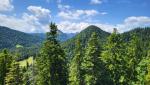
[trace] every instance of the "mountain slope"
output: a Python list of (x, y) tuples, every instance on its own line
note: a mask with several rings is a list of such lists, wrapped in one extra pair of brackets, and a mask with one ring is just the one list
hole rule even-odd
[(141, 27), (137, 28), (136, 28), (127, 32), (122, 33), (122, 35), (124, 38), (124, 40), (129, 41), (131, 40), (131, 37), (133, 34), (137, 36), (139, 40), (140, 39), (141, 40), (141, 44), (142, 46), (140, 47), (144, 48), (142, 49), (146, 51), (145, 52), (149, 51), (147, 50), (150, 49), (149, 47), (150, 45), (150, 27), (140, 28)]
[(13, 48), (18, 44), (26, 47), (29, 46), (34, 45), (40, 43), (43, 39), (39, 37), (35, 36), (22, 32), (10, 29), (11, 28), (0, 26), (0, 49), (5, 48)]
[(144, 28), (136, 28), (127, 32), (124, 32), (122, 35), (129, 40), (130, 40), (131, 34), (134, 34), (138, 36), (136, 37), (139, 37), (142, 41), (146, 42), (144, 41), (150, 41), (150, 27), (146, 27)]
[(66, 52), (69, 57), (71, 57), (75, 54), (73, 54), (73, 50), (75, 49), (75, 42), (79, 39), (81, 43), (83, 48), (85, 48), (89, 39), (90, 38), (92, 33), (95, 32), (97, 35), (99, 39), (99, 42), (102, 44), (106, 42), (107, 38), (107, 37), (111, 34), (102, 30), (98, 27), (93, 25), (92, 25), (90, 26), (89, 26), (78, 34), (72, 38), (63, 43), (62, 42), (62, 47), (66, 49)]

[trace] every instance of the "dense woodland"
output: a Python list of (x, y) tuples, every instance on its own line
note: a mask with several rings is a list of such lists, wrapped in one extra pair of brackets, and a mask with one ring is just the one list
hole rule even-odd
[[(18, 46), (13, 52), (8, 49), (3, 49), (0, 54), (0, 85), (150, 85), (150, 27), (141, 28), (137, 28), (128, 32), (122, 33), (118, 33), (115, 28), (113, 33), (108, 33), (93, 25), (88, 27), (72, 38), (64, 42), (60, 42), (57, 37), (58, 37), (58, 31), (56, 23), (51, 23), (49, 27), (51, 32), (47, 32), (45, 41), (42, 44), (42, 45), (31, 47)], [(33, 57), (33, 61), (31, 65), (29, 62), (26, 62), (26, 66), (22, 67), (19, 64), (20, 61), (24, 59), (23, 55), (29, 57)], [(24, 48), (29, 48), (30, 50), (24, 50)], [(31, 51), (30, 47), (33, 50)], [(2, 41), (1, 39), (0, 37), (0, 41)]]

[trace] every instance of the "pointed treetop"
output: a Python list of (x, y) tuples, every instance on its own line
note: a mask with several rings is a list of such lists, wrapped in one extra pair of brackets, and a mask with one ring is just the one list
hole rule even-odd
[(57, 26), (56, 24), (51, 22), (49, 26), (50, 32), (47, 32), (47, 40), (54, 41), (56, 41), (57, 35), (57, 29), (58, 31)]
[(113, 33), (118, 34), (118, 32), (117, 28), (113, 28)]

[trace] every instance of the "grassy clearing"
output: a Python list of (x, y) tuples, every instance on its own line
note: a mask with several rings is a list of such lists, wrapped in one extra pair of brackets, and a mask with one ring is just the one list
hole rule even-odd
[(19, 60), (19, 64), (21, 67), (25, 67), (27, 65), (27, 61), (28, 62), (30, 66), (33, 62), (33, 57), (28, 57), (30, 58), (20, 61)]

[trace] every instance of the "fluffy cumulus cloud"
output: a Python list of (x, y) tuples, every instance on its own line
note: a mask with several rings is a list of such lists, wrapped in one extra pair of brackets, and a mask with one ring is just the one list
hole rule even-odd
[(127, 18), (123, 21), (125, 22), (121, 24), (118, 24), (116, 25), (119, 31), (121, 32), (128, 31), (134, 28), (139, 27), (143, 27), (150, 26), (150, 17), (142, 16), (137, 16), (139, 17), (133, 16)]
[(50, 17), (50, 10), (48, 9), (43, 8), (39, 6), (29, 6), (27, 9), (37, 17), (40, 18), (46, 17)]
[(89, 9), (85, 10), (81, 9), (75, 9), (73, 8), (69, 5), (64, 5), (60, 3), (58, 3), (58, 7), (59, 11), (57, 15), (58, 17), (64, 20), (80, 20), (92, 18), (95, 16), (100, 15), (105, 15), (108, 13), (106, 12), (100, 12), (94, 9)]
[(58, 23), (58, 28), (64, 32), (68, 32), (72, 33), (79, 32), (84, 29), (90, 25), (95, 25), (99, 27), (103, 30), (108, 31), (106, 32), (111, 32), (113, 27), (114, 28), (116, 27), (114, 26), (109, 24), (95, 23), (82, 22), (78, 22), (74, 23), (76, 22), (65, 21), (63, 22)]
[(12, 0), (0, 0), (0, 12), (7, 11), (11, 11), (14, 7), (12, 4)]
[(91, 2), (89, 3), (94, 4), (101, 4), (102, 2), (102, 0), (91, 0)]
[(17, 18), (13, 16), (9, 16), (1, 14), (0, 15), (0, 23), (1, 21), (0, 25), (2, 26), (6, 26), (10, 28), (24, 32), (32, 33), (33, 32), (44, 32), (48, 30), (45, 28), (43, 28), (47, 26), (45, 25), (44, 25), (38, 22), (38, 19), (36, 17), (24, 14), (22, 17), (23, 18)]
[(21, 31), (30, 33), (37, 32), (44, 32), (48, 31), (48, 26), (45, 24), (41, 23), (43, 22), (39, 22), (44, 19), (45, 21), (45, 19), (49, 19), (50, 18), (46, 18), (44, 17), (49, 17), (50, 15), (50, 11), (47, 9), (41, 7), (29, 6), (27, 9), (31, 12), (33, 13), (28, 14), (30, 13), (23, 13), (21, 17), (20, 18), (13, 16), (6, 15), (4, 14), (0, 14), (0, 23), (1, 21), (0, 25), (2, 26), (6, 26), (13, 29)]
[(81, 19), (83, 17), (88, 17), (97, 15), (99, 12), (95, 10), (75, 10), (71, 11), (67, 10), (69, 11), (62, 11), (58, 13), (58, 16), (64, 19)]

